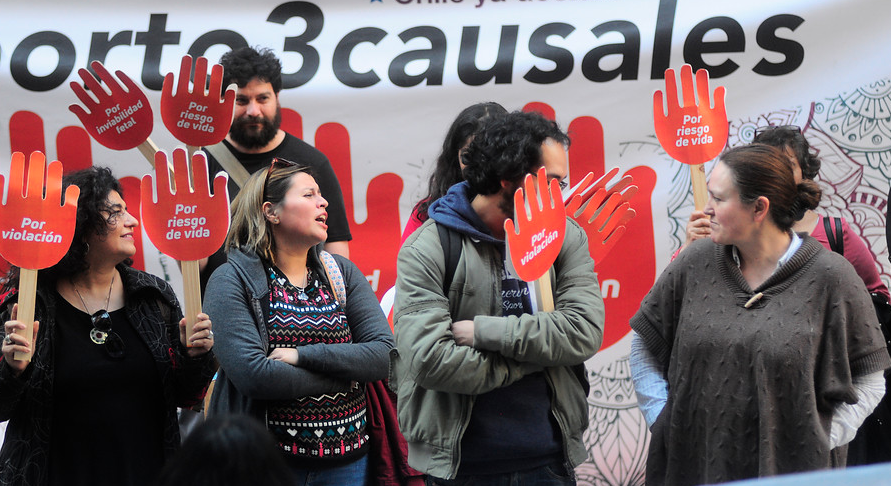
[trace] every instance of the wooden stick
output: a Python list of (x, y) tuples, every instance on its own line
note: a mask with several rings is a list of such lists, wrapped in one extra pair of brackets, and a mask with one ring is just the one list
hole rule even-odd
[(691, 177), (691, 183), (693, 192), (695, 209), (701, 212), (707, 203), (708, 197), (704, 163), (696, 165), (690, 165)]
[[(137, 146), (137, 148), (152, 166), (152, 168), (156, 170), (155, 165), (155, 153), (161, 149), (148, 137), (144, 142)], [(174, 172), (172, 161), (169, 159), (167, 163), (169, 179), (172, 181)]]
[(540, 303), (540, 310), (546, 312), (551, 312), (555, 309), (550, 277), (550, 271), (546, 271), (544, 275), (538, 278), (535, 282), (535, 287), (537, 296)]
[[(193, 328), (197, 320), (197, 314), (202, 312), (201, 303), (199, 261), (181, 261), (181, 269), (183, 277), (184, 294), (185, 300), (186, 336), (187, 344), (189, 339), (193, 334)], [(189, 348), (192, 345), (188, 344)]]
[(155, 153), (160, 150), (157, 145), (148, 137), (144, 142), (138, 145), (137, 148), (142, 154), (154, 169), (155, 161)]
[(36, 295), (36, 290), (38, 270), (21, 268), (19, 276), (19, 284), (18, 307), (17, 320), (25, 324), (25, 329), (17, 333), (26, 338), (32, 352), (28, 353), (17, 352), (13, 355), (15, 360), (31, 361), (34, 348), (32, 341)]
[[(189, 172), (189, 180), (192, 181), (192, 185), (193, 189), (197, 185), (194, 179), (194, 174), (192, 168), (192, 159), (194, 154), (202, 147), (190, 145), (186, 145), (187, 153), (187, 165)], [(210, 175), (210, 179), (213, 180), (213, 175)]]

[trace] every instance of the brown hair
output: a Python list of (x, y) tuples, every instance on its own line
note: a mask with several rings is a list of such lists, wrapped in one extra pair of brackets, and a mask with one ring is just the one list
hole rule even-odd
[(729, 169), (735, 186), (739, 193), (741, 201), (746, 204), (752, 204), (762, 195), (770, 201), (769, 214), (773, 222), (784, 231), (789, 231), (800, 213), (807, 209), (814, 209), (819, 205), (821, 194), (820, 188), (814, 181), (807, 179), (796, 185), (792, 168), (785, 154), (777, 148), (762, 144), (751, 144), (730, 149), (721, 156), (721, 160)]
[(236, 248), (249, 253), (256, 253), (262, 258), (274, 263), (275, 243), (272, 233), (272, 223), (267, 220), (263, 211), (264, 202), (269, 202), (276, 206), (280, 205), (292, 183), (291, 179), (294, 175), (301, 172), (313, 175), (309, 167), (298, 165), (275, 165), (266, 170), (257, 171), (250, 177), (232, 203), (230, 228), (225, 245), (227, 249)]

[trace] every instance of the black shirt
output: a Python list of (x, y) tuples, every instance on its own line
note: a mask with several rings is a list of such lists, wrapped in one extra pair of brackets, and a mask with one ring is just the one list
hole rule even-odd
[(164, 462), (163, 438), (165, 410), (162, 384), (153, 358), (147, 346), (127, 317), (124, 308), (111, 312), (112, 330), (123, 339), (125, 354), (121, 359), (111, 358), (102, 345), (92, 342), (89, 335), (92, 326), (89, 315), (74, 307), (59, 295), (55, 330), (55, 361), (53, 381), (53, 418), (49, 461), (51, 485), (152, 485)]

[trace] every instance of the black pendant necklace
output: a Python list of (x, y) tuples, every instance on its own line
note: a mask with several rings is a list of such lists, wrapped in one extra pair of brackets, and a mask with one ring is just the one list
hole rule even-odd
[(110, 295), (114, 286), (115, 275), (113, 274), (106, 301), (105, 307), (94, 314), (91, 314), (75, 283), (71, 280), (72, 285), (77, 295), (81, 301), (85, 311), (91, 315), (91, 320), (93, 327), (89, 333), (91, 341), (96, 344), (101, 345), (105, 343), (111, 330), (111, 322), (107, 310), (110, 300)]

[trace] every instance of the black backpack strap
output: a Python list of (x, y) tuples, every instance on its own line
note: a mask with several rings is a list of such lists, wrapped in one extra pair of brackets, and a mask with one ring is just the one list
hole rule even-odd
[[(831, 218), (824, 217), (823, 222), (825, 231), (828, 241), (831, 250), (842, 255), (844, 254), (844, 246), (841, 219), (837, 217)], [(834, 222), (834, 228), (832, 227)]]
[(443, 282), (443, 292), (446, 297), (448, 296), (448, 291), (453, 280), (456, 269), (462, 250), (462, 244), (461, 237), (458, 233), (443, 225), (438, 223), (436, 224), (445, 260), (445, 272)]

